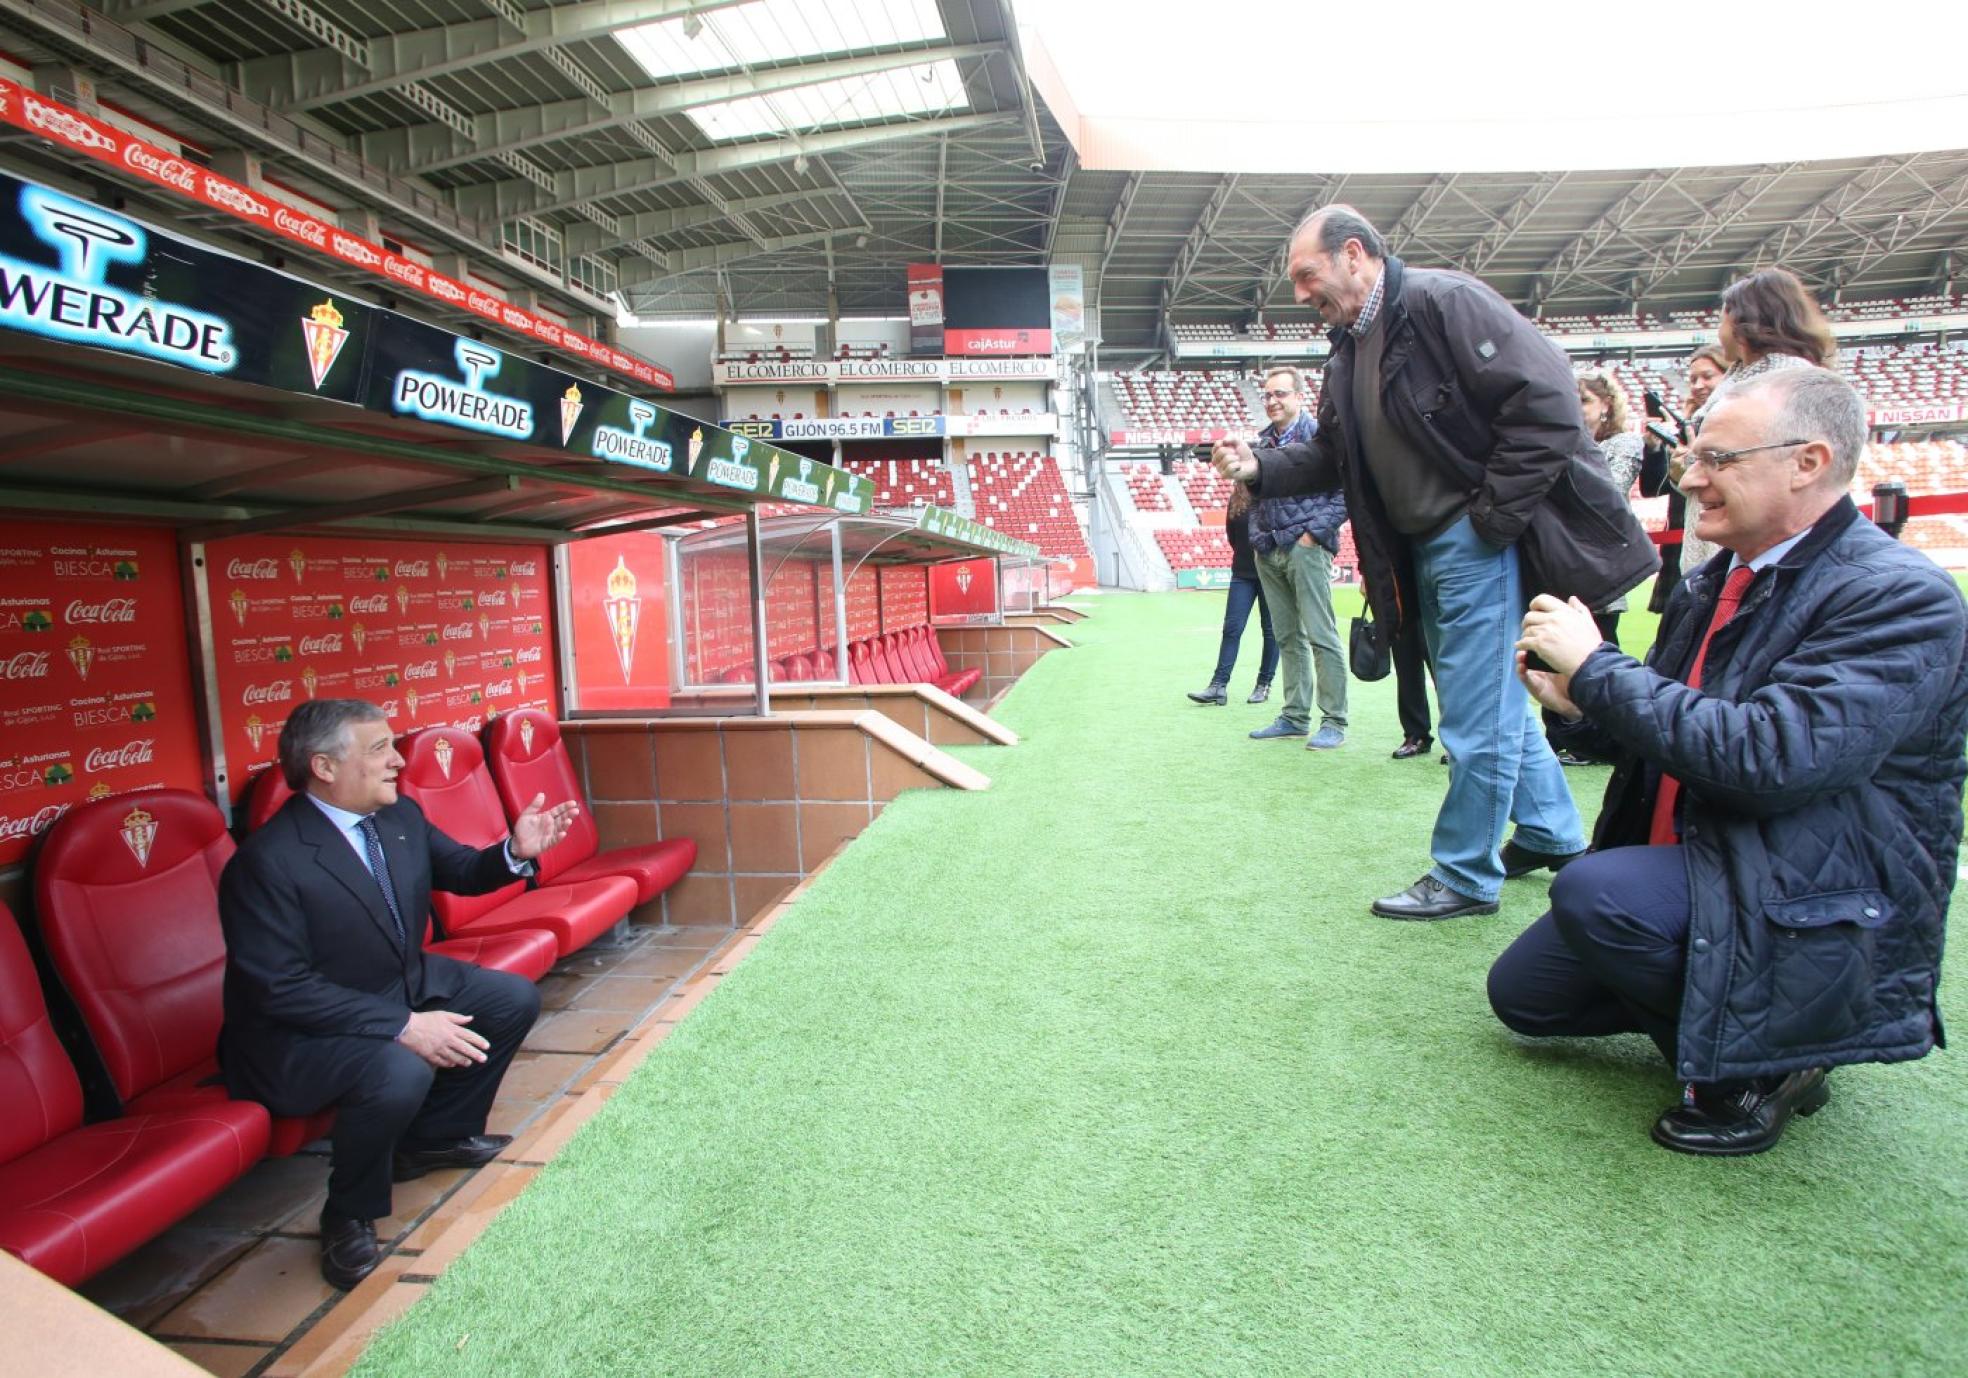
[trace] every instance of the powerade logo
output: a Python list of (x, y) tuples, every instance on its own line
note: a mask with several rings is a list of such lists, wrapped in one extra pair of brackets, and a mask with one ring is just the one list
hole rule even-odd
[(598, 458), (668, 472), (673, 464), (672, 446), (665, 442), (645, 438), (645, 430), (658, 418), (658, 409), (649, 403), (631, 400), (627, 406), (633, 433), (605, 425), (596, 426), (590, 451)]
[(453, 353), (464, 379), (464, 383), (415, 370), (400, 371), (391, 390), (394, 409), (428, 420), (516, 439), (529, 439), (534, 432), (533, 412), (530, 403), (483, 390), (482, 382), (498, 374), (505, 360), (499, 351), (476, 341), (458, 339)]
[(715, 458), (710, 461), (706, 476), (710, 482), (751, 491), (758, 491), (761, 475), (756, 468), (742, 462), (751, 445), (750, 439), (736, 435), (732, 441), (732, 458), (728, 460)]
[(801, 457), (799, 461), (799, 474), (797, 478), (789, 476), (783, 484), (782, 493), (787, 500), (816, 504), (820, 502), (820, 488), (810, 480), (814, 462), (811, 458)]
[(227, 320), (184, 306), (138, 297), (105, 283), (105, 274), (113, 264), (140, 264), (147, 256), (147, 235), (141, 227), (120, 217), (38, 187), (23, 187), (19, 201), (21, 214), (40, 239), (56, 250), (62, 264), (58, 271), (0, 255), (0, 324), (54, 339), (135, 354), (217, 375), (233, 370), (236, 350)]

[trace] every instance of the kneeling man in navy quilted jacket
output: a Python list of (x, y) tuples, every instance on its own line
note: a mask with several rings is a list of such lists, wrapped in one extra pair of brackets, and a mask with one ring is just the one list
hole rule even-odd
[(1847, 495), (1866, 436), (1865, 403), (1838, 374), (1813, 368), (1770, 373), (1721, 394), (1691, 450), (1684, 485), (1697, 534), (1723, 548), (1673, 593), (1646, 665), (1601, 642), (1587, 609), (1541, 596), (1530, 607), (1519, 643), (1521, 678), (1581, 742), (1609, 748), (1617, 761), (1589, 854), (1569, 864), (1552, 884), (1550, 909), (1498, 959), (1488, 979), (1492, 1007), (1512, 1030), (1538, 1036), (1648, 1033), (1685, 1089), (1652, 1128), (1663, 1147), (1698, 1154), (1750, 1154), (1773, 1147), (1791, 1120), (1828, 1104), (1827, 1070), (1838, 1064), (1918, 1058), (1943, 1041), (1935, 999), (1947, 906), (1956, 877), (1968, 712), (1968, 612), (1952, 577), (1866, 520)]

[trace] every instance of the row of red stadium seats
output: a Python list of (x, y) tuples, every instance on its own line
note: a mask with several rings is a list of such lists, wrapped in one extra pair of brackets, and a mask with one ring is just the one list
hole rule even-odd
[[(81, 1080), (61, 1050), (18, 923), (0, 910), (0, 1247), (61, 1282), (78, 1284), (195, 1210), (267, 1156), (285, 1156), (329, 1130), (332, 1113), (290, 1119), (228, 1096), (216, 1067), (226, 958), (218, 885), (236, 847), (217, 806), (191, 790), (151, 789), (96, 800), (72, 810), (51, 829), (34, 867), (35, 917), (53, 972), (76, 1006), (121, 1108), (118, 1117), (84, 1126)], [(564, 840), (541, 856), (537, 889), (522, 880), (485, 896), (435, 895), (423, 934), (427, 950), (534, 980), (682, 878), (695, 862), (696, 844), (684, 838), (604, 852), (585, 808)], [(401, 738), (400, 791), (453, 839), (480, 848), (506, 836), (509, 819), (537, 794), (553, 802), (582, 798), (558, 725), (547, 714), (523, 709), (493, 721), (484, 741), (453, 727), (426, 728)], [(247, 831), (262, 826), (294, 797), (275, 769), (257, 779), (244, 812)]]

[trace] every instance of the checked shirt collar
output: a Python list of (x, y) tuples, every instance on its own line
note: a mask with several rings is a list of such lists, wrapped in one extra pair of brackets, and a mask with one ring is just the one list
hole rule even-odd
[(1371, 328), (1381, 308), (1387, 276), (1385, 264), (1383, 263), (1380, 272), (1358, 317), (1349, 329), (1351, 334), (1356, 338), (1364, 336)]

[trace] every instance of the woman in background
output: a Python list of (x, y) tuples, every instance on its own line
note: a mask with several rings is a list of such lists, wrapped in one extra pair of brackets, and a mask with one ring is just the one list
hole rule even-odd
[[(1730, 365), (1727, 373), (1701, 403), (1689, 420), (1697, 434), (1703, 419), (1732, 386), (1770, 371), (1810, 366), (1835, 367), (1837, 346), (1824, 317), (1803, 283), (1787, 270), (1771, 267), (1737, 280), (1723, 294), (1719, 336), (1722, 350)], [(1690, 529), (1685, 533), (1680, 568), (1684, 577), (1714, 556), (1719, 548), (1701, 539)], [(1670, 464), (1669, 477), (1678, 484), (1681, 476), (1683, 456), (1679, 452)]]
[(1243, 483), (1233, 483), (1225, 519), (1225, 534), (1234, 552), (1218, 662), (1206, 690), (1188, 692), (1189, 699), (1201, 704), (1227, 704), (1227, 689), (1253, 602), (1259, 610), (1262, 646), (1258, 676), (1247, 703), (1266, 702), (1279, 657), (1279, 648), (1259, 583), (1249, 535), (1250, 491)]

